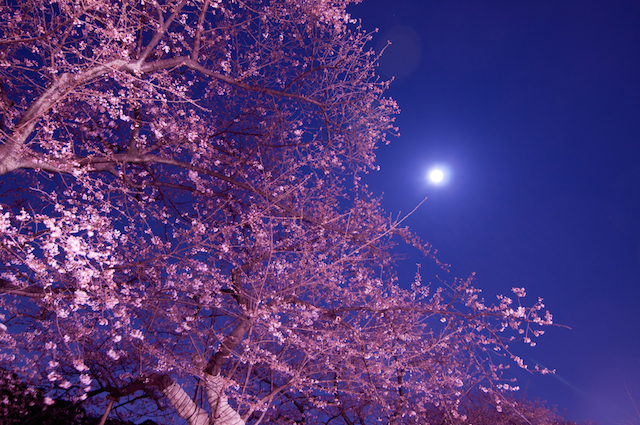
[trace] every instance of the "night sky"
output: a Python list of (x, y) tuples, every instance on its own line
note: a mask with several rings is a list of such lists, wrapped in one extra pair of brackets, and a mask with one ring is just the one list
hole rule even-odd
[[(514, 371), (528, 396), (544, 398), (574, 421), (593, 420), (603, 425), (618, 424), (630, 418), (640, 422), (626, 388), (640, 406), (640, 1), (485, 1), (367, 0), (349, 10), (367, 30), (379, 29), (371, 45), (378, 49), (389, 39), (393, 42), (381, 60), (380, 75), (396, 77), (388, 93), (402, 108), (397, 121), (401, 136), (377, 151), (381, 170), (366, 178), (375, 193), (384, 193), (384, 206), (390, 213), (409, 212), (425, 197), (429, 199), (406, 223), (439, 250), (439, 260), (453, 264), (449, 278), (477, 273), (477, 282), (487, 301), (517, 285), (526, 287), (530, 304), (540, 295), (557, 322), (572, 328), (549, 328), (536, 347), (519, 351), (532, 367), (536, 363), (558, 370), (556, 376), (536, 376)], [(427, 184), (428, 167), (439, 164), (449, 167), (449, 183), (438, 187)], [(400, 276), (409, 280), (415, 272), (415, 257), (401, 262)]]

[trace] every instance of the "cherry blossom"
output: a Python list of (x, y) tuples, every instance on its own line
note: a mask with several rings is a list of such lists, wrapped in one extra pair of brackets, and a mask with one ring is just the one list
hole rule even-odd
[(526, 369), (521, 352), (553, 322), (540, 298), (527, 305), (525, 288), (513, 288), (515, 299), (500, 295), (494, 304), (485, 301), (472, 279), (424, 280), (418, 271), (414, 282), (400, 282), (394, 272), (396, 243), (412, 245), (447, 272), (449, 268), (434, 257), (434, 250), (382, 209), (360, 177), (375, 168), (375, 148), (396, 134), (397, 104), (383, 95), (388, 83), (375, 76), (377, 57), (367, 46), (371, 38), (346, 11), (349, 0), (229, 1), (225, 0), (117, 1), (24, 0), (0, 6), (0, 259), (0, 360), (25, 382), (44, 391), (46, 405), (59, 398), (80, 401), (93, 412), (133, 420), (144, 417), (175, 424), (176, 414), (191, 424), (376, 423), (423, 424), (436, 408), (453, 423), (466, 421), (461, 400), (478, 387), (501, 408), (510, 404), (503, 394), (515, 389), (507, 370), (512, 364)]

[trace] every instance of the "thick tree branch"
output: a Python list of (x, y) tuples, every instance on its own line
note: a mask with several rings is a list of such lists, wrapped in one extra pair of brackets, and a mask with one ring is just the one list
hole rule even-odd
[(251, 327), (250, 319), (240, 319), (240, 321), (229, 335), (222, 341), (218, 350), (208, 362), (204, 370), (204, 372), (215, 376), (220, 374), (223, 366), (227, 359), (233, 351), (240, 343), (245, 335)]
[(0, 294), (24, 296), (32, 298), (43, 298), (46, 294), (44, 289), (36, 286), (32, 286), (22, 287), (14, 284), (7, 280), (0, 278)]
[(232, 408), (228, 403), (228, 400), (225, 394), (225, 381), (221, 376), (215, 375), (205, 374), (205, 387), (210, 407), (211, 406), (213, 423), (221, 425), (245, 425), (245, 421), (240, 416), (237, 411)]
[(137, 379), (128, 384), (124, 387), (120, 388), (114, 388), (109, 390), (109, 395), (116, 399), (133, 394), (148, 387), (155, 387), (162, 391), (174, 383), (170, 375), (162, 374), (150, 374)]

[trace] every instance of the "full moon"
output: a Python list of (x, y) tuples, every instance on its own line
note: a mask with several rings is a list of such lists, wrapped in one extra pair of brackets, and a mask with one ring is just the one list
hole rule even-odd
[(442, 182), (444, 178), (444, 172), (440, 169), (434, 169), (429, 172), (429, 180), (433, 183), (437, 184)]

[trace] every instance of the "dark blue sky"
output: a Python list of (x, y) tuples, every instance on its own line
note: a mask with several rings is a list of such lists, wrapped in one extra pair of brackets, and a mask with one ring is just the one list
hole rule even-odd
[[(380, 74), (397, 76), (388, 93), (403, 109), (397, 120), (402, 136), (378, 151), (381, 170), (368, 178), (375, 192), (385, 192), (385, 207), (391, 212), (408, 212), (427, 195), (429, 200), (407, 221), (411, 228), (439, 249), (439, 259), (452, 264), (452, 274), (464, 277), (474, 270), (487, 299), (514, 286), (526, 286), (529, 297), (543, 296), (556, 321), (573, 329), (551, 328), (535, 348), (522, 351), (529, 360), (557, 370), (555, 377), (518, 374), (529, 395), (545, 398), (574, 420), (590, 419), (605, 425), (620, 423), (635, 412), (625, 386), (640, 405), (640, 1), (488, 1), (366, 0), (350, 10), (367, 30), (380, 29), (372, 44), (380, 46), (388, 38), (393, 42), (381, 62)], [(426, 170), (433, 164), (446, 163), (452, 173), (449, 184), (435, 189), (426, 183)], [(415, 271), (414, 259), (403, 262), (403, 275), (412, 276)]]

